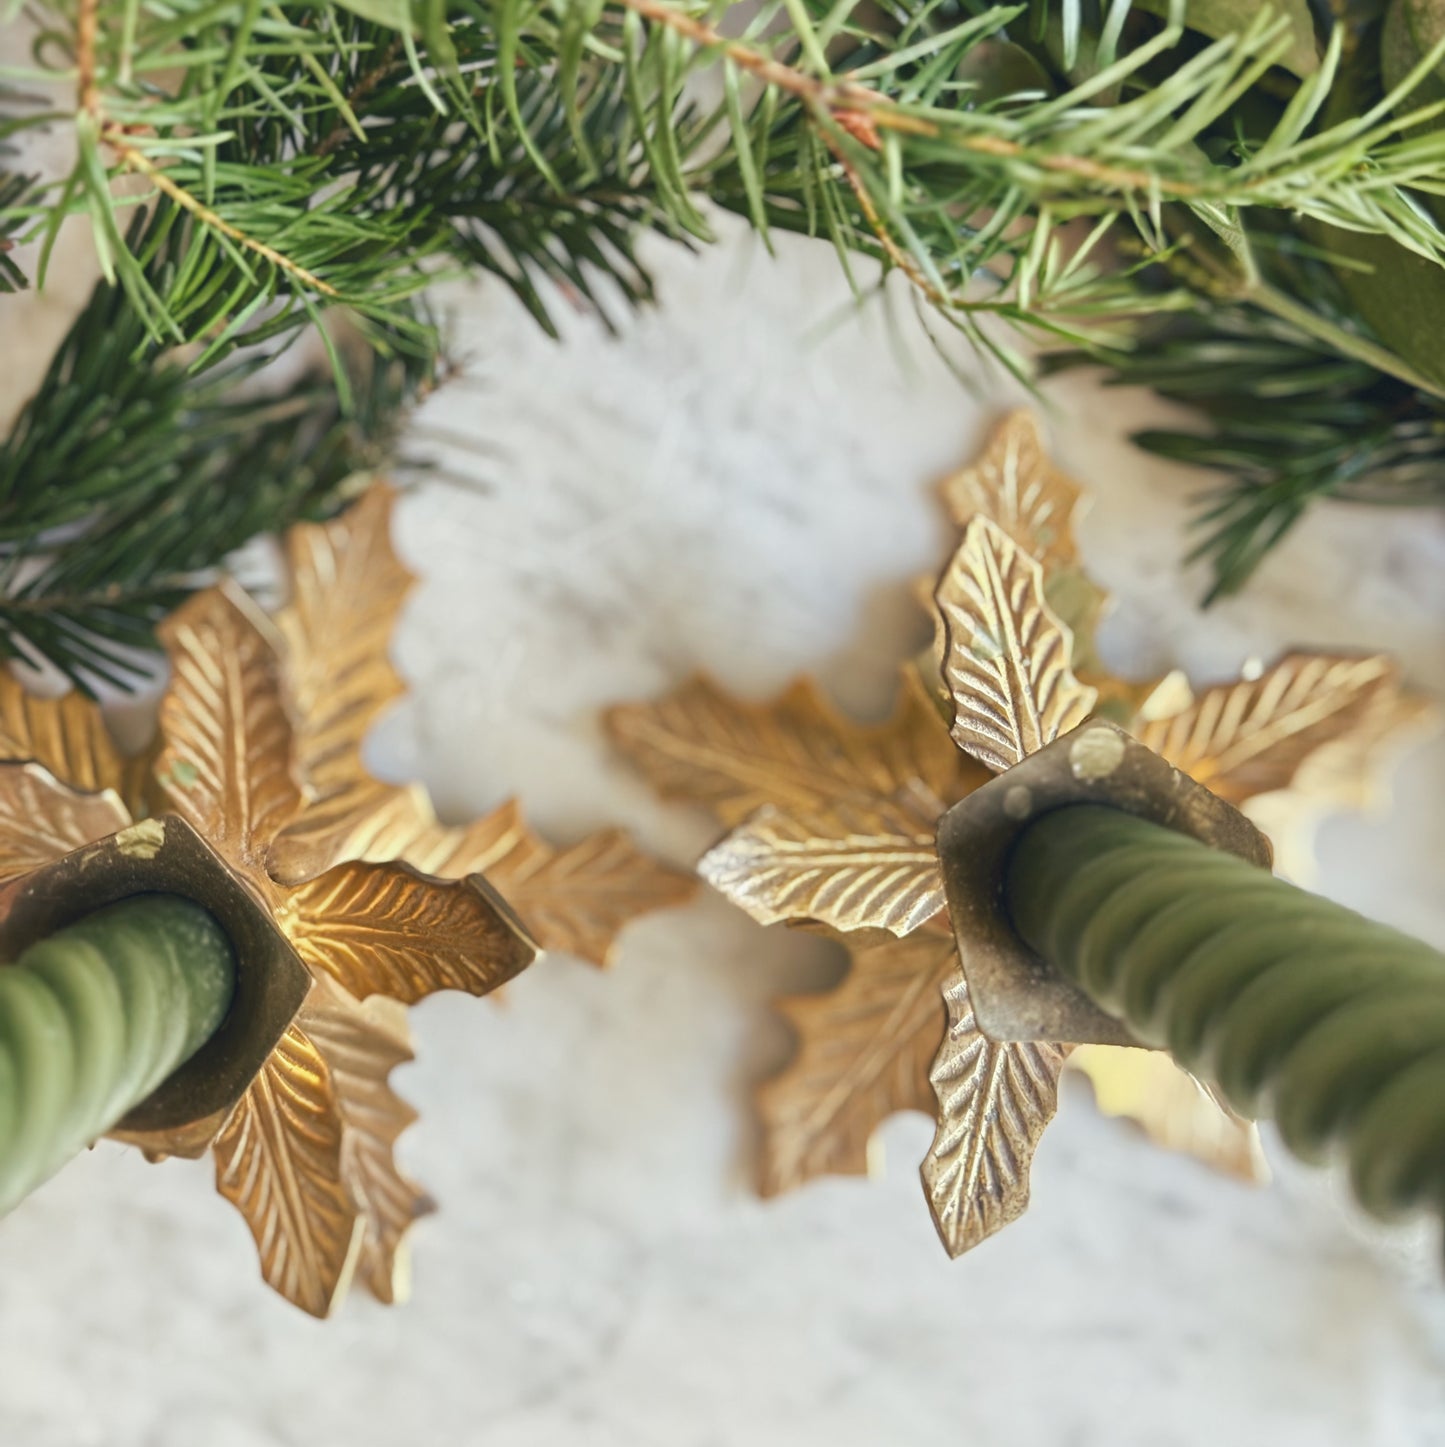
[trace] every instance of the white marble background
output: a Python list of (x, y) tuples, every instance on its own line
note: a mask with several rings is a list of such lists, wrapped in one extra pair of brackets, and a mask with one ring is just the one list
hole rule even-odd
[[(750, 1195), (749, 1088), (786, 1058), (789, 1040), (768, 999), (827, 983), (838, 963), (820, 942), (757, 928), (714, 898), (636, 926), (613, 973), (550, 959), (521, 979), (502, 1006), (446, 996), (415, 1012), (420, 1058), (399, 1080), (423, 1114), (401, 1154), (444, 1207), (415, 1232), (415, 1299), (390, 1311), (358, 1296), (320, 1325), (260, 1288), (245, 1224), (212, 1190), (207, 1165), (152, 1166), (105, 1143), (0, 1222), (0, 1441), (9, 1447), (706, 1447), (915, 1447), (952, 1440), (1001, 1447), (1192, 1447), (1221, 1442), (1306, 1447), (1421, 1447), (1445, 1442), (1445, 1304), (1436, 1270), (1362, 1230), (1329, 1180), (1286, 1169), (1274, 1189), (1255, 1192), (1152, 1150), (1072, 1087), (1038, 1154), (1030, 1215), (956, 1264), (938, 1248), (914, 1173), (930, 1130), (916, 1115), (889, 1124), (886, 1180), (824, 1183), (767, 1205)], [(899, 343), (877, 317), (852, 318), (827, 248), (785, 242), (775, 263), (729, 223), (728, 244), (698, 259), (656, 247), (663, 304), (612, 340), (583, 320), (549, 344), (497, 287), (447, 295), (469, 371), (420, 417), (413, 446), (442, 464), (402, 505), (399, 545), (422, 577), (396, 644), (413, 693), (378, 732), (376, 767), (425, 781), (457, 818), (515, 791), (556, 838), (620, 820), (681, 862), (708, 842), (706, 823), (661, 805), (608, 756), (595, 721), (600, 706), (665, 690), (699, 667), (756, 696), (811, 668), (853, 709), (882, 712), (897, 661), (919, 633), (908, 585), (947, 545), (928, 483), (975, 448), (1008, 396), (962, 389), (900, 310)], [(1103, 638), (1110, 662), (1139, 673), (1178, 661), (1206, 680), (1293, 643), (1395, 648), (1424, 686), (1445, 692), (1445, 532), (1438, 517), (1320, 510), (1280, 550), (1245, 596), (1199, 614), (1203, 574), (1179, 570), (1186, 496), (1200, 480), (1134, 453), (1125, 433), (1160, 408), (1077, 377), (1052, 389), (1057, 453), (1097, 494), (1081, 536), (1089, 564), (1121, 600)], [(1440, 868), (1445, 746), (1411, 753), (1393, 803), (1376, 818), (1328, 826), (1320, 886), (1346, 902), (1445, 944)], [(17, 401), (65, 317), (64, 288), (46, 302), (0, 303), (8, 348), (0, 411)]]

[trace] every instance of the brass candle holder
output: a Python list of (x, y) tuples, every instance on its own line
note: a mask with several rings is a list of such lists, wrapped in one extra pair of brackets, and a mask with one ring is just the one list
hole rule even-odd
[(605, 963), (628, 919), (688, 897), (691, 880), (652, 861), (616, 830), (556, 850), (530, 831), (513, 802), (464, 827), (441, 825), (422, 789), (376, 781), (360, 762), (364, 734), (403, 688), (385, 653), (395, 617), (412, 580), (390, 548), (391, 489), (378, 485), (333, 523), (295, 527), (286, 539), (290, 600), (271, 618), (231, 584), (194, 595), (161, 630), (170, 668), (154, 744), (136, 759), (117, 751), (98, 707), (76, 693), (43, 700), (0, 675), (0, 760), (0, 830), (0, 946), (8, 956), (79, 915), (135, 893), (164, 892), (196, 900), (225, 928), (237, 960), (236, 991), (230, 1013), (208, 1045), (127, 1116), (113, 1133), (150, 1157), (214, 1155), (218, 1189), (248, 1220), (268, 1283), (308, 1313), (328, 1315), (354, 1276), (387, 1303), (405, 1293), (407, 1230), (433, 1205), (395, 1166), (394, 1144), (415, 1114), (390, 1088), (390, 1071), (412, 1057), (404, 1007), (443, 989), (486, 995), (528, 967), (541, 944)]
[[(1267, 801), (1276, 850), (1297, 866), (1306, 830), (1323, 807), (1358, 807), (1368, 799), (1377, 761), (1428, 715), (1387, 656), (1298, 652), (1197, 692), (1179, 671), (1139, 683), (1109, 674), (1097, 657), (1093, 634), (1109, 598), (1081, 568), (1073, 531), (1083, 492), (1048, 459), (1036, 420), (1021, 411), (1004, 420), (980, 459), (943, 480), (939, 493), (960, 536), (942, 575), (918, 589), (933, 624), (934, 644), (901, 668), (899, 702), (887, 723), (865, 726), (839, 713), (815, 683), (802, 678), (771, 703), (747, 703), (700, 677), (660, 701), (615, 709), (609, 722), (615, 742), (665, 796), (707, 807), (729, 831), (698, 865), (700, 875), (759, 922), (801, 924), (839, 940), (851, 965), (835, 990), (779, 1002), (798, 1039), (792, 1063), (756, 1092), (762, 1139), (759, 1189), (773, 1195), (827, 1174), (869, 1174), (881, 1166), (874, 1133), (896, 1110), (923, 1110), (938, 1121), (934, 1143), (921, 1169), (926, 1193), (945, 1248), (957, 1256), (1016, 1218), (1027, 1205), (1030, 1158), (1057, 1104), (1058, 1079), (1067, 1062), (1090, 1076), (1101, 1107), (1136, 1120), (1155, 1140), (1250, 1180), (1265, 1173), (1257, 1132), (1166, 1057), (1113, 1044), (1079, 1047), (1061, 1022), (1056, 1038), (994, 1039), (980, 1025), (947, 910), (937, 831), (948, 810), (1089, 718), (1110, 721), (1224, 802), (1245, 809)], [(1099, 1039), (1129, 1039), (1117, 1022), (1094, 1020)]]

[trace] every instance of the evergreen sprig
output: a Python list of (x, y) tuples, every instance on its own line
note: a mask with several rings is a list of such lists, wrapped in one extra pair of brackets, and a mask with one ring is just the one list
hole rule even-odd
[[(1064, 41), (1057, 60), (1035, 41), (1024, 6), (989, 6), (972, 15), (937, 3), (898, 10), (887, 24), (861, 4), (767, 3), (739, 39), (725, 39), (704, 9), (673, 0), (465, 0), (436, 15), (353, 0), (356, 10), (283, 3), (136, 5), (130, 26), (92, 0), (75, 0), (80, 159), (73, 176), (54, 182), (49, 214), (78, 206), (90, 212), (103, 257), (159, 334), (188, 341), (214, 323), (214, 308), (190, 315), (153, 290), (120, 238), (116, 175), (136, 171), (190, 215), (235, 273), (215, 294), (234, 316), (343, 303), (382, 323), (401, 325), (406, 301), (425, 282), (428, 262), (470, 233), (445, 215), (455, 195), (442, 154), (474, 153), (461, 198), (500, 215), (502, 196), (515, 204), (517, 247), (459, 246), (461, 258), (517, 278), (520, 255), (547, 274), (559, 251), (574, 263), (587, 251), (565, 227), (578, 196), (627, 197), (622, 217), (680, 235), (708, 235), (694, 196), (709, 193), (766, 226), (808, 230), (900, 266), (953, 321), (991, 312), (1084, 338), (1091, 324), (1134, 316), (1140, 295), (1101, 262), (1101, 246), (1122, 224), (1156, 255), (1168, 247), (1164, 209), (1177, 206), (1213, 228), (1247, 227), (1251, 213), (1279, 211), (1383, 238), (1434, 263), (1445, 259), (1445, 236), (1420, 202), (1445, 176), (1445, 103), (1409, 100), (1445, 54), (1442, 41), (1367, 109), (1321, 122), (1345, 50), (1340, 27), (1285, 102), (1243, 106), (1302, 46), (1299, 15), (1258, 9), (1243, 27), (1208, 42), (1177, 24), (1119, 4), (1082, 65), (1075, 0), (1061, 7)], [(978, 76), (999, 46), (1035, 60), (1039, 84), (992, 96)], [(640, 296), (634, 261), (606, 238), (607, 208), (584, 213), (604, 243), (587, 260)], [(718, 66), (724, 99), (699, 118), (685, 97), (691, 76)], [(599, 120), (616, 127), (626, 113), (625, 144), (609, 146)]]
[(26, 100), (0, 82), (0, 294), (8, 294), (25, 288), (28, 281), (11, 255), (25, 210), (36, 201), (35, 178), (12, 169), (13, 148), (4, 142), (10, 126), (8, 119)]
[(32, 195), (33, 181), (29, 176), (7, 172), (0, 170), (0, 293), (12, 293), (25, 287), (26, 279), (10, 254), (14, 246), (14, 234), (18, 226), (16, 213), (28, 202)]
[[(363, 351), (349, 369), (350, 410), (343, 412), (333, 377), (311, 369), (285, 385), (265, 385), (254, 375), (266, 358), (258, 353), (198, 369), (157, 346), (123, 290), (101, 284), (65, 337), (44, 377), (0, 450), (0, 656), (50, 663), (84, 689), (102, 681), (124, 688), (147, 674), (155, 624), (250, 538), (335, 506), (359, 473), (385, 463), (409, 404), (432, 383), (432, 359), (405, 350)], [(143, 255), (157, 234), (165, 243), (148, 265), (156, 276), (187, 253), (186, 236), (160, 213), (128, 238)]]
[[(334, 169), (353, 178), (354, 192), (367, 206), (413, 216), (424, 246), (460, 266), (496, 276), (509, 286), (548, 334), (556, 335), (543, 281), (614, 326), (606, 285), (624, 305), (638, 306), (652, 298), (652, 281), (637, 256), (637, 238), (650, 229), (679, 240), (687, 234), (633, 124), (621, 73), (602, 72), (572, 110), (563, 104), (553, 77), (557, 56), (532, 52), (530, 63), (505, 62), (516, 72), (508, 80), (521, 124), (510, 124), (502, 109), (497, 38), (489, 26), (459, 22), (452, 31), (453, 47), (480, 107), (481, 137), (451, 114), (419, 106), (409, 63), (394, 45), (383, 52), (390, 58), (355, 80), (366, 92), (360, 136), (338, 120), (327, 144)], [(683, 113), (676, 120), (675, 144), (693, 155), (705, 138), (705, 126)]]
[[(422, 57), (408, 36), (346, 11), (299, 5), (267, 7), (251, 27), (230, 23), (235, 7), (191, 5), (197, 28), (140, 22), (129, 48), (101, 28), (78, 126), (80, 154), (73, 174), (52, 178), (44, 200), (9, 206), (9, 223), (48, 240), (61, 216), (79, 210), (89, 214), (107, 277), (125, 289), (157, 341), (184, 344), (204, 337), (217, 356), (296, 329), (339, 305), (425, 348), (432, 340), (416, 335), (411, 299), (450, 266), (499, 274), (550, 330), (538, 281), (559, 282), (576, 300), (599, 305), (598, 278), (608, 277), (627, 303), (646, 301), (652, 290), (634, 250), (642, 226), (680, 237), (688, 228), (666, 174), (659, 181), (646, 141), (633, 132), (621, 69), (602, 69), (574, 108), (563, 107), (555, 83), (560, 56), (544, 44), (515, 40), (503, 55), (497, 26), (482, 8), (450, 17), (444, 64)], [(146, 196), (115, 184), (127, 172), (140, 174), (192, 224), (186, 265), (158, 281), (148, 271), (150, 257), (124, 243), (121, 212)], [(181, 81), (165, 96), (137, 78), (177, 60)], [(707, 131), (680, 114), (671, 146), (690, 154)]]
[[(548, 331), (557, 294), (604, 317), (652, 296), (636, 242), (646, 229), (692, 245), (712, 239), (704, 198), (772, 229), (830, 238), (844, 263), (859, 253), (905, 275), (921, 301), (1020, 374), (1026, 362), (991, 318), (1086, 355), (1202, 410), (1213, 436), (1151, 435), (1146, 444), (1229, 472), (1204, 544), (1231, 589), (1313, 495), (1435, 497), (1444, 373), (1435, 340), (1445, 315), (1445, 238), (1436, 213), (1445, 192), (1445, 35), (1396, 31), (1386, 54), (1379, 0), (1342, 0), (1334, 18), (1300, 0), (1250, 8), (1229, 0), (767, 0), (739, 26), (733, 8), (675, 0), (211, 0), (54, 0), (40, 9), (44, 65), (0, 73), (0, 83), (57, 82), (73, 101), (0, 108), (0, 143), (36, 124), (72, 124), (78, 161), (66, 175), (0, 175), (0, 290), (21, 284), (6, 241), (39, 242), (38, 282), (64, 219), (88, 216), (106, 278), (0, 453), (0, 647), (49, 659), (79, 680), (124, 680), (166, 606), (245, 537), (325, 505), (433, 367), (439, 343), (417, 297), (439, 275), (481, 271), (503, 279)], [(266, 389), (256, 371), (308, 327), (329, 341), (338, 310), (386, 362), (360, 378), (333, 346), (333, 381)], [(1314, 256), (1309, 284), (1277, 260), (1291, 247)], [(1272, 389), (1263, 416), (1250, 393)]]
[[(1223, 473), (1229, 480), (1203, 492), (1197, 525), (1202, 535), (1190, 556), (1209, 558), (1216, 574), (1208, 600), (1239, 591), (1268, 552), (1314, 503), (1325, 497), (1382, 505), (1445, 504), (1445, 401), (1349, 358), (1278, 318), (1247, 305), (1212, 306), (1144, 332), (1134, 350), (1118, 361), (1109, 380), (1116, 384), (1143, 385), (1200, 413), (1207, 430), (1151, 429), (1134, 434), (1137, 444), (1159, 455)], [(1330, 306), (1338, 287), (1313, 267), (1320, 309)], [(1054, 366), (1081, 359), (1056, 358)]]

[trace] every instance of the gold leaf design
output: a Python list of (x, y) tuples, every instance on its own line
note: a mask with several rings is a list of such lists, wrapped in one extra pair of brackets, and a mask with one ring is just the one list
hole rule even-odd
[(932, 1115), (936, 1107), (928, 1073), (945, 1027), (939, 991), (957, 958), (951, 937), (930, 928), (900, 940), (880, 931), (851, 934), (841, 940), (850, 952), (850, 968), (842, 983), (829, 993), (779, 1000), (778, 1007), (791, 1024), (798, 1040), (795, 1056), (782, 1073), (758, 1087), (757, 1106), (763, 1133), (759, 1190), (768, 1196), (794, 1189), (823, 1174), (874, 1174), (878, 1161), (871, 1140), (878, 1126), (895, 1111), (918, 1110)]
[[(1293, 656), (1268, 677), (1194, 697), (1182, 673), (1137, 683), (1109, 676), (1093, 652), (1092, 636), (1108, 597), (1077, 564), (1072, 533), (1078, 490), (1046, 459), (1037, 425), (1017, 415), (1000, 427), (985, 457), (942, 484), (949, 511), (965, 528), (957, 553), (928, 601), (937, 636), (905, 669), (908, 691), (892, 724), (870, 730), (840, 717), (813, 683), (798, 682), (772, 704), (741, 703), (707, 680), (696, 680), (660, 703), (617, 708), (609, 719), (613, 738), (663, 795), (706, 804), (734, 831), (704, 857), (700, 872), (757, 918), (909, 928), (931, 905), (922, 847), (943, 809), (1002, 770), (1098, 712), (1133, 731), (1224, 794), (1252, 798), (1251, 808), (1312, 797), (1356, 808), (1369, 798), (1364, 773), (1419, 720), (1420, 706), (1389, 680), (1373, 681), (1382, 661)], [(919, 978), (934, 968), (946, 984), (948, 1030), (931, 1072), (941, 1120), (923, 1175), (940, 1232), (954, 1255), (983, 1239), (1023, 1211), (1034, 1147), (1057, 1102), (1057, 1079), (1069, 1047), (991, 1043), (977, 1030), (950, 940), (935, 944), (940, 915), (901, 939), (872, 929), (842, 936), (854, 955), (853, 970), (833, 993), (782, 1003), (800, 1038), (794, 1063), (758, 1094), (765, 1135), (764, 1190), (784, 1190), (821, 1173), (866, 1170), (870, 1134), (889, 1110), (919, 1101), (927, 1041), (938, 1038), (937, 1010), (920, 1008), (917, 1033), (903, 1029)], [(1218, 1114), (1185, 1076), (1172, 1076), (1128, 1110), (1152, 1128), (1167, 1131), (1225, 1168), (1244, 1169), (1251, 1130)], [(952, 739), (975, 760), (950, 760), (939, 719), (953, 718)], [(902, 799), (912, 818), (903, 827), (879, 822)]]
[[(437, 821), (428, 795), (419, 784), (399, 786), (368, 779), (320, 803), (310, 804), (273, 842), (267, 856), (267, 868), (276, 880), (289, 884), (316, 877), (338, 863), (353, 860), (382, 861), (407, 856), (407, 844), (447, 832)], [(428, 873), (439, 872), (418, 864)]]
[(400, 860), (424, 874), (452, 880), (478, 874), (490, 875), (499, 862), (514, 850), (544, 846), (530, 834), (522, 820), (519, 808), (511, 801), (461, 827), (441, 824), (425, 791), (415, 786), (407, 789), (394, 789), (384, 806), (357, 823), (345, 842), (345, 859), (372, 861)]
[(294, 770), (291, 726), (283, 702), (276, 655), (239, 599), (222, 587), (195, 594), (160, 630), (173, 674), (159, 708), (163, 743), (155, 768), (162, 806), (182, 816), (222, 854), (261, 884), (267, 882), (263, 863), (272, 838), (300, 810), (304, 797)]
[(1109, 675), (1094, 674), (1086, 680), (1099, 691), (1092, 714), (1136, 733), (1144, 722), (1170, 717), (1190, 707), (1195, 699), (1186, 674), (1179, 670), (1172, 670), (1161, 677), (1140, 681), (1133, 681)]
[(945, 674), (956, 707), (952, 735), (959, 746), (999, 773), (1083, 721), (1095, 702), (1096, 690), (1079, 682), (1070, 670), (1070, 634), (1044, 603), (1041, 568), (990, 520), (978, 517), (970, 525), (938, 587), (937, 602), (949, 632)]
[(842, 931), (875, 928), (906, 936), (939, 912), (945, 904), (935, 836), (940, 803), (905, 799), (837, 804), (798, 818), (767, 805), (713, 848), (697, 865), (703, 878), (762, 924), (812, 919)]
[(218, 1191), (242, 1212), (256, 1242), (265, 1281), (295, 1304), (315, 1316), (326, 1317), (347, 1287), (361, 1243), (364, 1223), (342, 1181), (343, 1125), (331, 1073), (315, 1044), (292, 1025), (217, 1136), (214, 1144)]
[(288, 831), (271, 855), (272, 872), (288, 880), (310, 878), (321, 858), (374, 861), (401, 860), (427, 875), (448, 879), (484, 874), (522, 919), (543, 950), (568, 953), (602, 967), (610, 961), (621, 929), (639, 915), (684, 903), (696, 890), (696, 880), (655, 860), (634, 845), (626, 833), (612, 828), (587, 835), (574, 844), (558, 849), (546, 843), (527, 825), (518, 802), (510, 799), (489, 814), (462, 827), (439, 824), (423, 790), (378, 786), (386, 795), (369, 813), (344, 821), (318, 853), (309, 855), (305, 832), (314, 811), (308, 810), (296, 831)]
[(765, 805), (801, 812), (821, 804), (857, 797), (889, 797), (915, 780), (948, 804), (979, 782), (952, 744), (945, 724), (913, 671), (905, 671), (905, 687), (892, 719), (881, 725), (861, 725), (841, 715), (811, 679), (800, 679), (770, 704), (753, 704), (733, 698), (708, 679), (696, 678), (660, 702), (611, 709), (607, 721), (612, 739), (664, 796), (704, 804), (726, 824), (737, 824)]
[(489, 814), (463, 827), (423, 826), (396, 850), (398, 856), (425, 872), (447, 879), (483, 873), (520, 917), (544, 950), (568, 953), (603, 968), (611, 960), (620, 930), (639, 915), (684, 903), (696, 891), (696, 880), (655, 860), (637, 848), (623, 831), (612, 829), (589, 834), (572, 845), (556, 850), (529, 828), (517, 800), (508, 800)]
[(21, 761), (32, 760), (44, 766), (61, 783), (85, 792), (115, 791), (133, 814), (150, 763), (146, 758), (134, 759), (122, 755), (115, 745), (99, 705), (75, 689), (47, 699), (33, 694), (11, 675), (0, 670), (0, 759)]
[(1395, 752), (1440, 728), (1440, 710), (1432, 700), (1398, 686), (1394, 673), (1385, 686), (1372, 690), (1369, 704), (1347, 732), (1323, 741), (1307, 755), (1294, 775), (1290, 792), (1336, 809), (1368, 810), (1379, 801), (1381, 770), (1389, 765)]
[(78, 848), (115, 833), (131, 822), (128, 813), (113, 790), (88, 794), (66, 786), (38, 763), (0, 763), (0, 881), (15, 878)]
[(1005, 532), (1021, 549), (1042, 564), (1047, 574), (1056, 567), (1072, 564), (1077, 552), (1072, 523), (1083, 497), (1081, 487), (1054, 465), (1046, 450), (1039, 422), (1029, 410), (1019, 409), (1009, 414), (997, 427), (980, 457), (941, 480), (938, 491), (951, 518), (962, 527), (979, 517), (987, 518)]
[(1379, 699), (1397, 691), (1395, 664), (1387, 658), (1291, 653), (1254, 679), (1205, 689), (1188, 708), (1171, 717), (1144, 722), (1133, 730), (1141, 741), (1219, 796), (1237, 804), (1252, 796), (1289, 787), (1304, 761), (1322, 745), (1349, 734), (1373, 717)]
[(508, 801), (490, 818), (510, 824), (505, 833), (509, 846), (484, 868), (488, 878), (517, 912), (545, 950), (565, 952), (603, 968), (611, 961), (618, 934), (627, 923), (642, 914), (683, 904), (696, 893), (696, 880), (655, 860), (637, 848), (625, 832), (612, 828), (587, 835), (573, 845), (554, 850), (526, 827), (516, 801)]
[(1257, 1127), (1220, 1104), (1204, 1087), (1162, 1052), (1090, 1045), (1075, 1048), (1067, 1065), (1087, 1077), (1092, 1085), (1097, 1106), (1104, 1115), (1128, 1119), (1141, 1128), (1152, 1142), (1164, 1149), (1192, 1155), (1207, 1166), (1251, 1183), (1263, 1183), (1270, 1178)]
[(409, 1274), (404, 1239), (413, 1223), (436, 1208), (429, 1197), (398, 1171), (393, 1154), (396, 1140), (416, 1118), (416, 1112), (392, 1091), (388, 1077), (395, 1067), (413, 1058), (404, 1006), (379, 996), (360, 1002), (327, 978), (320, 977), (298, 1023), (327, 1061), (344, 1128), (341, 1164), (344, 1182), (366, 1221), (356, 1270), (359, 1278), (377, 1298), (389, 1304), (406, 1299), (409, 1292)]
[(943, 479), (938, 489), (950, 517), (964, 528), (978, 516), (992, 521), (1042, 568), (1044, 602), (1073, 635), (1072, 666), (1081, 677), (1103, 671), (1093, 647), (1095, 633), (1110, 597), (1078, 564), (1073, 525), (1084, 499), (1081, 487), (1054, 465), (1046, 450), (1040, 425), (1031, 412), (1021, 408), (1008, 415), (996, 429), (981, 456)]
[(1057, 1080), (1069, 1047), (1046, 1044), (1002, 1044), (989, 1041), (976, 1026), (963, 969), (955, 967), (943, 990), (949, 1025), (930, 1077), (938, 1100), (938, 1132), (920, 1171), (935, 1223), (949, 1255), (957, 1257), (1017, 1218), (1027, 1206), (1029, 1168), (1038, 1139), (1057, 1107)]
[(931, 632), (928, 644), (919, 650), (907, 668), (927, 693), (943, 720), (951, 720), (953, 712), (952, 699), (942, 676), (948, 653), (948, 634), (943, 615), (936, 602), (937, 576), (929, 574), (916, 577), (911, 585), (914, 599), (929, 622)]
[(1173, 717), (1192, 707), (1194, 703), (1194, 694), (1187, 676), (1182, 670), (1174, 669), (1159, 678), (1136, 685), (1120, 685), (1132, 689), (1136, 700), (1134, 719), (1137, 726)]
[[(297, 529), (286, 541), (295, 590), (275, 625), (229, 585), (198, 593), (161, 630), (171, 669), (155, 748), (142, 759), (120, 757), (97, 710), (80, 696), (38, 700), (0, 676), (0, 749), (43, 762), (0, 764), (0, 879), (115, 832), (130, 821), (121, 796), (184, 819), (222, 856), (289, 937), (312, 975), (310, 995), (237, 1104), (180, 1127), (117, 1132), (153, 1159), (215, 1151), (218, 1190), (240, 1208), (256, 1240), (266, 1281), (301, 1307), (321, 1317), (334, 1307), (358, 1262), (370, 1289), (389, 1302), (405, 1289), (404, 1232), (430, 1203), (395, 1167), (394, 1143), (415, 1115), (389, 1088), (390, 1072), (411, 1055), (403, 1005), (442, 987), (484, 993), (529, 964), (536, 950), (504, 902), (478, 877), (442, 882), (400, 863), (335, 862), (337, 851), (371, 852), (398, 844), (467, 871), (481, 855), (505, 869), (553, 934), (601, 957), (623, 917), (682, 893), (678, 877), (649, 865), (613, 830), (559, 852), (535, 839), (512, 807), (468, 830), (443, 829), (423, 790), (378, 783), (362, 769), (360, 751), (366, 730), (401, 687), (385, 656), (388, 633), (410, 580), (391, 552), (387, 534), (392, 495), (383, 488), (335, 524)], [(297, 755), (321, 798), (303, 828), (288, 836), (309, 798)], [(274, 859), (302, 881), (290, 890), (268, 872)], [(287, 687), (303, 715), (297, 730), (287, 708)], [(290, 674), (283, 681), (277, 645), (283, 645)]]
[[(415, 579), (392, 550), (390, 531), (396, 492), (386, 484), (375, 484), (345, 514), (324, 524), (298, 525), (287, 532), (285, 545), (292, 583), (292, 599), (274, 618), (284, 640), (288, 691), (294, 708), (297, 757), (302, 776), (315, 792), (314, 808), (334, 806), (349, 795), (377, 788), (361, 763), (361, 748), (366, 734), (381, 713), (405, 691), (388, 657), (389, 641), (399, 610)], [(367, 807), (369, 799), (358, 797), (352, 811)]]
[(1394, 686), (1379, 690), (1356, 726), (1341, 736), (1322, 743), (1303, 759), (1288, 789), (1253, 795), (1241, 805), (1244, 813), (1269, 836), (1273, 846), (1275, 870), (1304, 887), (1314, 887), (1317, 870), (1315, 838), (1321, 820), (1334, 810), (1366, 811), (1378, 805), (1386, 793), (1384, 782), (1397, 752), (1439, 726), (1438, 708), (1429, 700)]
[(479, 878), (445, 882), (425, 877), (407, 865), (348, 862), (284, 893), (277, 909), (278, 921), (307, 966), (327, 974), (360, 1000), (377, 993), (411, 1004), (438, 990), (457, 989), (481, 996), (517, 975), (535, 956), (535, 949), (498, 896)]

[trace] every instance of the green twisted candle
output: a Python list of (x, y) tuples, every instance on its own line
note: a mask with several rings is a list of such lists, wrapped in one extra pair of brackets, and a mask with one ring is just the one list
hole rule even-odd
[(12, 965), (0, 967), (0, 1215), (5, 1213), (79, 1151), (94, 1142), (201, 1047), (225, 1017), (234, 991), (234, 960), (226, 934), (204, 908), (180, 897), (159, 894), (135, 896), (97, 911), (25, 951)]
[(1217, 1084), (1231, 1105), (1246, 1116), (1273, 1115), (1287, 1148), (1317, 1164), (1337, 1151), (1347, 1163), (1354, 1192), (1367, 1211), (1386, 1219), (1421, 1207), (1445, 1214), (1445, 957), (1424, 944), (1176, 832), (1108, 807), (1078, 804), (1043, 816), (1022, 834), (1008, 863), (1005, 904), (1023, 941), (1149, 1044), (1163, 1046), (1188, 1070)]

